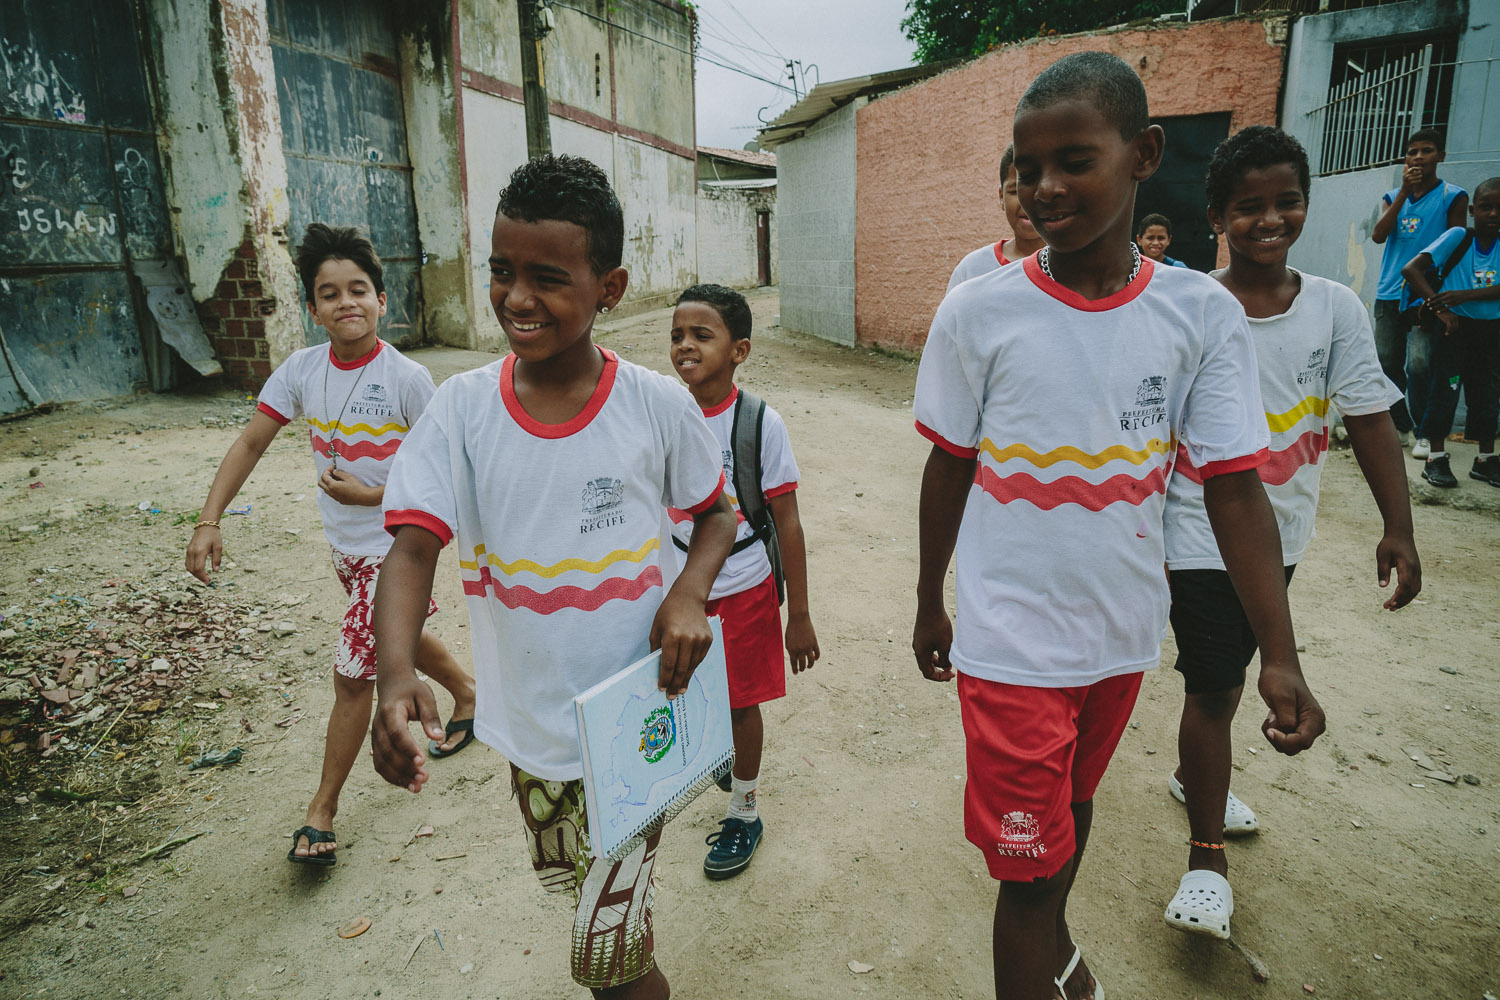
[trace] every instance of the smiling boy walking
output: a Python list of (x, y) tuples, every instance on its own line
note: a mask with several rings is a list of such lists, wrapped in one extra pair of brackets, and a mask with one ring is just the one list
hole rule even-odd
[[(1032, 258), (961, 285), (939, 306), (919, 368), (915, 405), (918, 428), (933, 444), (921, 486), (919, 575), (913, 645), (919, 669), (931, 681), (957, 680), (967, 747), (965, 829), (999, 882), (992, 943), (997, 995), (1018, 1000), (1101, 998), (1103, 993), (1067, 929), (1066, 904), (1093, 819), (1093, 796), (1135, 703), (1143, 672), (1156, 664), (1169, 609), (1161, 525), (1171, 440), (1180, 441), (1206, 478), (1206, 500), (1227, 565), (1266, 652), (1259, 686), (1271, 710), (1262, 729), (1278, 751), (1296, 754), (1323, 731), (1323, 715), (1302, 679), (1286, 603), (1275, 521), (1253, 468), (1264, 460), (1267, 438), (1244, 311), (1215, 281), (1190, 269), (1159, 267), (1133, 249), (1131, 226), (1136, 188), (1160, 163), (1165, 136), (1149, 122), (1144, 86), (1133, 70), (1114, 55), (1087, 51), (1060, 59), (1031, 82), (1016, 111), (1014, 131), (1020, 202), (1049, 246)], [(944, 605), (944, 577), (957, 549), (957, 632)]]
[[(295, 256), (313, 322), (327, 333), (330, 343), (296, 351), (268, 378), (248, 426), (227, 453), (213, 481), (186, 554), (187, 570), (207, 584), (209, 564), (217, 572), (224, 551), (219, 519), (280, 429), (298, 416), (306, 420), (318, 478), (318, 505), (338, 578), (350, 598), (334, 660), (335, 701), (328, 724), (320, 784), (306, 812), (305, 825), (294, 832), (289, 862), (322, 866), (335, 865), (337, 841), (332, 829), (341, 790), (364, 739), (369, 722), (376, 668), (371, 602), (390, 538), (383, 530), (381, 502), (395, 454), (435, 391), (429, 372), (377, 337), (379, 319), (387, 311), (382, 268), (372, 243), (354, 229), (311, 223)], [(434, 634), (421, 628), (417, 657), (420, 668), (454, 695), (454, 720), (434, 737), (433, 756), (448, 756), (472, 740), (474, 684)]]
[[(430, 735), (439, 731), (431, 690), (416, 677), (417, 639), (441, 549), (456, 538), (471, 627), (477, 691), (476, 736), (506, 755), (534, 869), (546, 890), (574, 896), (571, 975), (597, 997), (663, 1000), (670, 990), (655, 960), (652, 930), (653, 872), (660, 827), (617, 864), (591, 856), (573, 697), (655, 649), (661, 649), (660, 687), (673, 697), (682, 691), (713, 640), (703, 608), (735, 534), (717, 446), (691, 396), (674, 380), (623, 360), (592, 342), (594, 317), (618, 304), (626, 289), (623, 212), (602, 169), (579, 157), (547, 155), (518, 167), (500, 197), (492, 238), (490, 301), (513, 353), (444, 382), (398, 459), (385, 501), (386, 527), (395, 537), (377, 600), (380, 705), (372, 735), (377, 769), (387, 780), (417, 793), (429, 776), (407, 723), (420, 721)], [(680, 573), (663, 553), (667, 507), (685, 509), (694, 519), (694, 535)]]

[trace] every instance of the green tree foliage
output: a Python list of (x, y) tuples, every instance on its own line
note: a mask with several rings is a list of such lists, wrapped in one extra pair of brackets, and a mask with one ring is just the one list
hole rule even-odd
[(992, 3), (975, 0), (907, 0), (907, 17), (900, 23), (905, 34), (916, 46), (915, 58), (920, 64), (977, 56), (1006, 43), (1044, 35), (1081, 32), (1186, 9), (1186, 0), (998, 0)]

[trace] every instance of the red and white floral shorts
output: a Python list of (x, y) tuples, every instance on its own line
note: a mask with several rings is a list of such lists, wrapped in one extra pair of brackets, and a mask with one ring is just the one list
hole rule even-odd
[[(333, 564), (339, 580), (351, 600), (342, 622), (340, 639), (334, 658), (336, 672), (349, 678), (372, 681), (376, 679), (376, 658), (372, 619), (373, 600), (379, 573), (384, 556), (353, 556), (334, 549), (332, 553)], [(428, 617), (437, 612), (437, 605), (429, 600)]]

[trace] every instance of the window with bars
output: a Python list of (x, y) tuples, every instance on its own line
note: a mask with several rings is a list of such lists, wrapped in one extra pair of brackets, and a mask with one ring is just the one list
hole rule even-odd
[(1316, 133), (1322, 138), (1318, 149), (1313, 150), (1315, 172), (1323, 175), (1390, 164), (1402, 160), (1406, 138), (1421, 127), (1446, 128), (1452, 101), (1454, 73), (1457, 63), (1457, 35), (1451, 34), (1393, 42), (1365, 42), (1336, 47), (1327, 103), (1309, 112), (1317, 121)]

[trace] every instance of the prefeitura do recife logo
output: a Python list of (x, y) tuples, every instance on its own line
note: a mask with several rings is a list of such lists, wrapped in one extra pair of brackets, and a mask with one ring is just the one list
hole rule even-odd
[(641, 741), (639, 749), (646, 762), (653, 764), (662, 759), (675, 742), (675, 723), (670, 706), (662, 706), (653, 710), (645, 717), (641, 731)]

